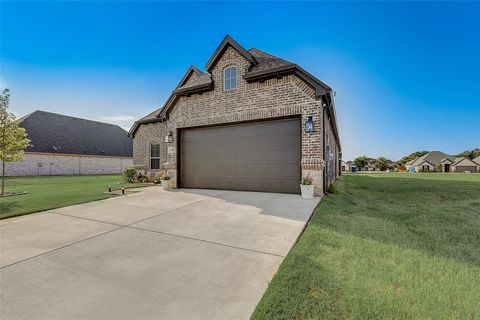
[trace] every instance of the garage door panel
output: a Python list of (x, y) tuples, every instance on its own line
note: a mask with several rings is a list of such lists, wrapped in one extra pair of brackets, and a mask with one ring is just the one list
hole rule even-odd
[(463, 172), (468, 171), (472, 173), (476, 173), (477, 171), (477, 167), (475, 166), (457, 166), (456, 168), (456, 172)]
[(262, 191), (298, 193), (300, 177), (300, 140), (301, 128), (299, 119), (280, 120), (233, 125), (196, 129), (188, 129), (181, 132), (180, 137), (180, 148), (181, 152), (180, 163), (180, 182), (182, 187)]

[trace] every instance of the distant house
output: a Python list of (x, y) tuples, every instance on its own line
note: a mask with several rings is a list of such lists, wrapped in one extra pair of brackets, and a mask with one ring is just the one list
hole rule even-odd
[(477, 172), (480, 173), (480, 156), (479, 156), (475, 158), (474, 157), (473, 162), (475, 162), (477, 165)]
[[(405, 167), (408, 172), (427, 172), (440, 171), (441, 166), (442, 167), (441, 171), (445, 171), (445, 163), (451, 165), (449, 162), (453, 163), (455, 161), (455, 157), (451, 156), (440, 151), (432, 151), (422, 156), (410, 161), (405, 164)], [(449, 168), (449, 166), (446, 167)]]
[(439, 151), (432, 151), (422, 156), (417, 158), (406, 163), (405, 165), (407, 172), (426, 172), (430, 171), (453, 172), (461, 173), (462, 172), (469, 172), (473, 173), (480, 172), (480, 156), (472, 160), (466, 157), (455, 157)]
[(373, 159), (369, 159), (367, 163), (363, 169), (361, 170), (364, 171), (376, 171), (378, 170), (376, 166), (375, 165), (375, 161), (377, 160)]
[(38, 110), (20, 119), (20, 126), (25, 128), (32, 145), (26, 149), (24, 161), (6, 164), (6, 176), (66, 175), (101, 174), (118, 174), (133, 163), (132, 152), (133, 144), (131, 138), (127, 136), (127, 132), (117, 125), (110, 124), (63, 115)]
[(455, 161), (451, 164), (452, 172), (462, 173), (467, 172), (474, 173), (479, 172), (479, 164), (472, 160), (466, 157), (460, 157), (455, 159)]
[(356, 166), (353, 161), (347, 161), (346, 163), (350, 172), (356, 172), (357, 170)]
[(347, 161), (346, 163), (344, 160), (341, 160), (341, 171), (344, 172), (349, 172), (351, 167), (350, 166)]

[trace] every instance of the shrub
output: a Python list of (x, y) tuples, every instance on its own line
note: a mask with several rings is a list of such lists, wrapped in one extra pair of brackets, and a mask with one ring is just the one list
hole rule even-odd
[(122, 176), (123, 176), (124, 181), (128, 183), (133, 183), (135, 181), (136, 171), (136, 170), (132, 168), (129, 168), (124, 171)]
[(171, 179), (172, 178), (168, 175), (163, 175), (161, 179), (162, 180), (163, 180), (167, 181)]

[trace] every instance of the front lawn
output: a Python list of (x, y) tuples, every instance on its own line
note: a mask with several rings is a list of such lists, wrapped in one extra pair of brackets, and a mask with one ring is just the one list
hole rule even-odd
[(480, 174), (415, 174), (387, 173), (383, 174), (351, 174), (342, 176), (336, 184), (336, 194), (325, 197), (317, 208), (304, 233), (284, 261), (254, 313), (251, 319), (479, 319), (480, 313)]
[[(16, 177), (6, 178), (5, 187), (5, 192), (20, 192), (27, 191), (27, 194), (7, 197), (0, 197), (0, 219), (20, 215), (71, 205), (108, 198), (115, 195), (104, 194), (109, 185), (114, 189), (120, 189), (123, 184), (122, 175), (103, 175), (101, 176), (51, 176), (29, 177)], [(125, 188), (136, 187), (143, 185), (141, 184), (124, 184)]]

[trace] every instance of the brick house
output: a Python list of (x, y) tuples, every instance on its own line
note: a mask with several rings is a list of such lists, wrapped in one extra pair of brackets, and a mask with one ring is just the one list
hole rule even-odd
[[(133, 164), (132, 154), (133, 144), (132, 139), (127, 136), (127, 132), (117, 125), (73, 117), (44, 111), (37, 110), (19, 119), (19, 123), (26, 131), (32, 144), (25, 149), (24, 161), (6, 163), (5, 167), (7, 176), (77, 175), (104, 174), (119, 174)], [(0, 162), (0, 171), (3, 166)]]
[(339, 156), (341, 152), (332, 89), (312, 75), (297, 65), (256, 49), (246, 50), (227, 34), (207, 63), (204, 72), (191, 65), (162, 108), (156, 110), (135, 122), (129, 133), (133, 140), (134, 167), (152, 177), (166, 171), (172, 178), (172, 187), (223, 189), (299, 193), (299, 182), (302, 176), (309, 174), (313, 177), (317, 196), (339, 176)]

